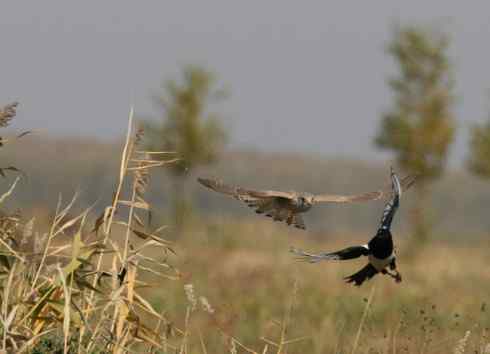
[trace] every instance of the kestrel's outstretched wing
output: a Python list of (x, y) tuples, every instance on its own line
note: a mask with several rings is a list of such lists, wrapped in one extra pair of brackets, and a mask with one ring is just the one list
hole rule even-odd
[(382, 195), (381, 191), (376, 192), (369, 192), (361, 194), (353, 195), (335, 195), (329, 194), (315, 195), (313, 199), (315, 203), (345, 203), (360, 202), (373, 200), (380, 199)]
[(243, 188), (241, 187), (228, 185), (219, 180), (215, 179), (198, 178), (198, 181), (203, 185), (217, 192), (225, 194), (230, 195), (238, 199), (242, 199), (239, 197), (248, 196), (254, 198), (281, 198), (292, 199), (295, 195), (290, 192), (286, 192), (267, 190), (255, 190)]
[(220, 193), (228, 195), (235, 197), (238, 195), (238, 187), (228, 185), (219, 180), (215, 179), (198, 178), (199, 183), (200, 183), (206, 187)]
[(291, 210), (291, 200), (296, 197), (296, 193), (292, 192), (286, 192), (267, 190), (256, 190), (246, 189), (241, 187), (228, 185), (216, 179), (212, 179), (198, 178), (198, 181), (203, 185), (217, 192), (228, 195), (243, 202), (248, 206), (254, 209), (257, 214), (263, 214), (268, 217), (270, 217), (275, 221), (284, 221), (289, 225), (293, 225), (298, 228), (305, 229), (305, 225), (303, 219), (296, 213)]
[(283, 192), (254, 190), (228, 185), (219, 180), (213, 179), (198, 178), (198, 181), (203, 185), (217, 192), (228, 195), (247, 204), (250, 207), (255, 209), (256, 213), (261, 214), (271, 217), (276, 221), (281, 221), (286, 220), (289, 216), (287, 210), (284, 209), (284, 205), (288, 203), (293, 196), (291, 193)]
[(293, 192), (288, 192), (269, 190), (253, 190), (242, 188), (238, 188), (238, 192), (241, 194), (256, 198), (277, 198), (292, 199), (297, 195)]
[[(390, 184), (389, 186), (381, 190), (370, 192), (354, 195), (328, 195), (330, 194), (316, 195), (314, 197), (314, 202), (317, 203), (325, 202), (336, 203), (344, 203), (361, 202), (381, 199), (392, 198), (393, 194), (393, 191)], [(401, 190), (406, 190), (410, 188), (415, 182), (417, 176), (410, 175), (403, 178), (400, 182)]]

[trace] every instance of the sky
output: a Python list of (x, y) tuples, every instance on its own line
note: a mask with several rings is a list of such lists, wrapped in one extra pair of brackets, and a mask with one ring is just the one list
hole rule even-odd
[(178, 78), (182, 68), (187, 64), (203, 65), (217, 74), (221, 86), (228, 89), (231, 97), (218, 108), (231, 132), (230, 147), (350, 157), (364, 159), (383, 159), (390, 156), (376, 149), (373, 143), (382, 113), (390, 108), (392, 96), (385, 80), (397, 70), (385, 49), (394, 24), (437, 24), (447, 30), (453, 39), (450, 51), (456, 82), (455, 92), (457, 97), (455, 108), (459, 131), (456, 143), (451, 152), (451, 163), (460, 166), (467, 154), (468, 132), (472, 123), (484, 121), (489, 117), (490, 59), (489, 1), (394, 1), (384, 0), (367, 2), (262, 0), (236, 1), (225, 0), (173, 1), (90, 0), (80, 1), (31, 1), (3, 1), (0, 13), (0, 104), (18, 100), (21, 104), (14, 129), (38, 129), (38, 134), (79, 136), (113, 140), (124, 135), (129, 108), (133, 104), (139, 117), (160, 117), (151, 97), (159, 93), (164, 79)]

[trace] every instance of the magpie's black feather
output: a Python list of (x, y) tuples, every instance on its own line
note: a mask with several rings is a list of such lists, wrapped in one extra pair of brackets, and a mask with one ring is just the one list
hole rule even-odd
[(341, 250), (336, 252), (333, 252), (325, 254), (325, 257), (329, 259), (336, 260), (346, 260), (358, 258), (362, 256), (366, 256), (369, 255), (369, 251), (366, 247), (360, 246), (353, 246)]
[(344, 278), (348, 284), (349, 283), (354, 283), (355, 286), (360, 286), (362, 285), (364, 281), (368, 280), (375, 276), (378, 272), (371, 264), (368, 264), (356, 273)]

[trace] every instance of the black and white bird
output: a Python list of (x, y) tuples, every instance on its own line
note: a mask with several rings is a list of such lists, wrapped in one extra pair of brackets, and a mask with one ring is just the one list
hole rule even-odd
[(391, 167), (391, 177), (393, 194), (391, 200), (386, 204), (378, 231), (374, 237), (365, 245), (349, 247), (340, 251), (328, 253), (312, 254), (291, 247), (291, 252), (298, 256), (300, 260), (314, 263), (325, 260), (346, 260), (358, 258), (364, 256), (368, 256), (368, 264), (356, 273), (344, 278), (347, 283), (352, 283), (356, 286), (362, 285), (364, 281), (368, 280), (380, 273), (393, 277), (397, 282), (401, 282), (401, 276), (396, 267), (396, 256), (391, 232), (390, 230), (393, 218), (398, 208), (402, 191), (398, 177)]

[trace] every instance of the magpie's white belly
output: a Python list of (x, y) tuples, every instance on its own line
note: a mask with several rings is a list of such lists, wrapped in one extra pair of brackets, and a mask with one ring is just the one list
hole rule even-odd
[(394, 253), (392, 253), (389, 257), (382, 259), (377, 258), (375, 257), (371, 254), (368, 256), (369, 262), (376, 270), (380, 272), (381, 271), (388, 266), (395, 257)]

